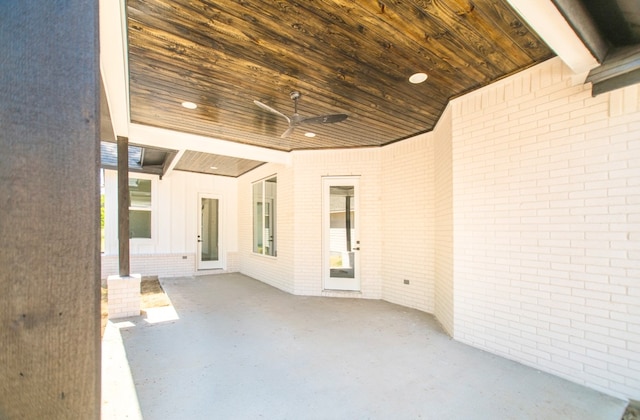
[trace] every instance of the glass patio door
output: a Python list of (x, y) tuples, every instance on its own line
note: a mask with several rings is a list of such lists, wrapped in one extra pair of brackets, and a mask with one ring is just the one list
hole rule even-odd
[(220, 226), (220, 206), (219, 199), (208, 196), (201, 195), (199, 198), (199, 224), (198, 247), (197, 253), (198, 255), (198, 270), (222, 268), (221, 252), (219, 228)]
[(360, 274), (359, 257), (360, 243), (358, 234), (359, 222), (359, 181), (358, 177), (324, 177), (323, 183), (323, 288), (329, 290), (345, 290), (360, 291)]

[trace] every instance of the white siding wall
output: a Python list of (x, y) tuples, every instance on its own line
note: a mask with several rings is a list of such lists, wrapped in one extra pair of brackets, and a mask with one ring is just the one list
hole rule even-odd
[[(197, 274), (196, 265), (198, 202), (198, 194), (203, 193), (215, 195), (221, 200), (221, 208), (220, 233), (222, 238), (224, 269), (230, 271), (237, 271), (237, 261), (238, 241), (237, 180), (233, 178), (198, 174), (179, 171), (173, 171), (161, 180), (156, 176), (131, 173), (130, 178), (144, 178), (152, 180), (152, 239), (132, 239), (130, 243), (131, 263), (131, 271), (144, 275), (176, 276)], [(118, 273), (117, 180), (117, 172), (108, 170), (105, 173), (105, 253), (103, 254), (102, 277)]]
[(455, 339), (611, 393), (640, 400), (640, 89), (637, 85), (592, 99), (590, 86), (574, 82), (571, 74), (558, 58), (453, 101), (453, 202), (454, 224)]

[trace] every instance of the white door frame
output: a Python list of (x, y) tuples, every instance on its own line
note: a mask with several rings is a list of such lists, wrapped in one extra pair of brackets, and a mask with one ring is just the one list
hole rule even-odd
[[(197, 210), (197, 231), (196, 258), (197, 270), (221, 269), (224, 268), (225, 263), (223, 217), (224, 211), (223, 201), (219, 195), (204, 193), (198, 193)], [(202, 231), (202, 199), (213, 199), (218, 200), (218, 227), (217, 231), (218, 237), (218, 260), (214, 261), (202, 261), (202, 243), (201, 239)]]
[[(360, 268), (360, 259), (359, 250), (360, 246), (359, 233), (361, 216), (360, 211), (360, 195), (359, 176), (339, 176), (333, 177), (322, 177), (322, 267), (323, 289), (328, 290), (338, 290), (361, 291)], [(353, 277), (332, 277), (332, 272), (330, 267), (331, 255), (331, 241), (330, 194), (330, 186), (353, 186), (354, 190), (354, 201), (352, 209), (355, 216), (353, 222), (351, 244), (351, 249), (349, 254), (353, 256)]]

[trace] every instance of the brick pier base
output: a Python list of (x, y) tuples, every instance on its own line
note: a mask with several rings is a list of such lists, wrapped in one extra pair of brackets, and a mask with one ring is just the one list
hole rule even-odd
[(108, 319), (121, 318), (140, 315), (140, 304), (141, 300), (140, 293), (141, 274), (133, 274), (128, 277), (122, 277), (118, 275), (109, 276), (107, 280), (108, 294)]

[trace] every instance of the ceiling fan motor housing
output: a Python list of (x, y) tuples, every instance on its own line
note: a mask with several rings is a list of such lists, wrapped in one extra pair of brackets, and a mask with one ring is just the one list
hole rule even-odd
[(265, 110), (283, 117), (287, 120), (289, 127), (281, 136), (282, 139), (290, 136), (296, 126), (305, 123), (336, 123), (345, 120), (348, 116), (345, 114), (333, 114), (314, 117), (303, 117), (298, 114), (297, 107), (297, 100), (301, 97), (301, 93), (298, 91), (293, 91), (289, 94), (294, 103), (294, 111), (293, 116), (289, 117), (268, 105), (256, 100), (253, 101), (256, 105)]

